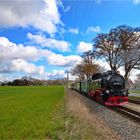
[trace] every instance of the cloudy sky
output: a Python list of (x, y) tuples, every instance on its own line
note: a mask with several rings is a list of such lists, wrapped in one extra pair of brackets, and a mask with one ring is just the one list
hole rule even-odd
[[(69, 69), (82, 60), (79, 55), (86, 51), (92, 50), (91, 40), (95, 37), (97, 33), (106, 33), (112, 28), (122, 24), (126, 24), (135, 27), (140, 25), (140, 0), (0, 0), (0, 81), (5, 80), (9, 80), (20, 77), (25, 76), (31, 76), (43, 79), (52, 79), (65, 77), (65, 71)], [(99, 62), (103, 67), (110, 68), (106, 63), (99, 61)], [(131, 75), (138, 73), (138, 71), (134, 71)]]

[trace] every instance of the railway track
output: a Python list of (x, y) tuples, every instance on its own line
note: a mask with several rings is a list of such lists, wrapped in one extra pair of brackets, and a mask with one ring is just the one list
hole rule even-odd
[[(105, 106), (108, 108), (112, 110), (116, 111), (116, 112), (121, 114), (137, 122), (140, 124), (140, 112), (138, 112), (134, 110), (127, 107), (122, 106), (116, 107), (111, 107), (107, 106), (109, 107)], [(140, 104), (140, 101), (131, 99), (129, 99), (129, 102), (136, 104)], [(93, 100), (99, 104), (103, 105), (101, 102), (97, 102), (96, 100)], [(82, 95), (86, 97), (87, 97), (92, 100), (94, 99), (92, 99), (87, 96), (83, 94)], [(76, 92), (80, 94), (78, 91)]]
[(129, 99), (128, 101), (131, 103), (138, 104), (140, 105), (140, 100)]
[(113, 108), (116, 110), (116, 111), (134, 120), (135, 121), (137, 121), (140, 125), (140, 112), (138, 112), (129, 108), (122, 106), (120, 107)]
[[(127, 117), (136, 122), (140, 124), (140, 112), (136, 111), (133, 109), (131, 109), (127, 107), (123, 106), (113, 107), (113, 108), (108, 106), (108, 108), (116, 111), (116, 112), (121, 114)], [(136, 100), (134, 100), (130, 99), (129, 102), (140, 105), (140, 101)], [(97, 102), (95, 99), (94, 101), (102, 105), (104, 105), (100, 102)]]

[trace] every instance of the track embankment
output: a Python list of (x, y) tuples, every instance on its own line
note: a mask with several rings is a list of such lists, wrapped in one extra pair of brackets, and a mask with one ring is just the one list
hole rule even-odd
[(83, 119), (83, 123), (84, 122), (86, 121), (94, 126), (95, 130), (96, 131), (104, 135), (102, 137), (101, 139), (109, 139), (116, 140), (114, 139), (134, 140), (139, 140), (140, 138), (140, 125), (134, 122), (133, 122), (128, 118), (126, 118), (120, 114), (112, 110), (108, 109), (108, 108), (97, 103), (83, 96), (72, 90), (69, 90), (67, 96), (67, 105), (70, 111), (73, 112), (74, 112), (74, 114)]
[[(67, 107), (69, 110), (71, 112), (77, 117), (81, 119), (82, 121), (83, 127), (90, 127), (88, 126), (90, 123), (92, 131), (88, 132), (89, 133), (92, 133), (93, 137), (92, 139), (107, 140), (121, 140), (121, 137), (113, 132), (106, 124), (103, 120), (98, 117), (98, 114), (97, 116), (93, 110), (92, 112), (93, 105), (98, 110), (100, 107), (99, 103), (93, 102), (89, 99), (83, 96), (72, 90), (68, 90), (68, 93), (66, 97)], [(80, 123), (79, 125), (81, 125)]]

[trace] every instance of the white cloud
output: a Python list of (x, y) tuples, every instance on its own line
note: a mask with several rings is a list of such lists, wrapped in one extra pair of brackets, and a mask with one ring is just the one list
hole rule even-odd
[(133, 79), (133, 83), (137, 78), (137, 75), (140, 74), (140, 70), (133, 69), (130, 74), (130, 77), (129, 77), (132, 81)]
[(66, 76), (65, 70), (54, 70), (50, 73), (48, 73), (48, 78), (51, 79), (65, 78)]
[(41, 75), (45, 73), (45, 67), (43, 66), (36, 66), (35, 64), (27, 62), (27, 61), (20, 59), (16, 59), (18, 60), (13, 60), (12, 63), (11, 63), (14, 69), (12, 70), (16, 71), (20, 71), (18, 72), (23, 71), (24, 73), (37, 74)]
[(81, 41), (81, 43), (80, 41), (77, 47), (77, 51), (80, 53), (87, 52), (87, 51), (91, 51), (93, 47), (91, 43), (89, 43)]
[(87, 34), (92, 33), (97, 33), (101, 32), (101, 30), (100, 26), (97, 26), (93, 27), (95, 26), (91, 26), (87, 28), (86, 32)]
[[(66, 70), (54, 70), (50, 73), (48, 73), (48, 79), (53, 79), (66, 78), (67, 76)], [(72, 73), (69, 73), (69, 80), (75, 80), (76, 78), (77, 77), (70, 74)]]
[(39, 49), (33, 46), (25, 46), (21, 44), (18, 45), (9, 41), (8, 39), (4, 37), (0, 37), (0, 73), (6, 74), (10, 74), (11, 75), (13, 73), (23, 74), (24, 73), (26, 75), (30, 74), (39, 75), (43, 80), (45, 76), (46, 77), (47, 77), (47, 73), (45, 70), (45, 66), (38, 66), (34, 63), (37, 62), (39, 60), (47, 61), (48, 63), (48, 64), (60, 67), (70, 67), (80, 62), (81, 61), (81, 57), (76, 55), (64, 56), (60, 54), (57, 54), (49, 50), (45, 49)]
[(73, 34), (79, 34), (79, 30), (76, 28), (69, 28), (69, 30), (68, 31)]
[(18, 59), (22, 59), (28, 61), (37, 61), (42, 58), (46, 58), (47, 59), (49, 64), (59, 66), (69, 66), (74, 64), (80, 61), (81, 60), (80, 56), (74, 55), (64, 56), (60, 54), (57, 54), (53, 52), (46, 49), (39, 49), (33, 46), (25, 46), (21, 44), (18, 45), (11, 42), (6, 38), (4, 37), (0, 37), (1, 42), (0, 49), (0, 61), (11, 60)]
[(15, 46), (15, 44), (11, 42), (10, 43), (8, 39), (4, 37), (0, 37), (0, 46), (6, 47), (9, 46)]
[(0, 82), (5, 81), (12, 81), (14, 79), (19, 78), (19, 76), (15, 76), (11, 75), (13, 76), (10, 75), (0, 74)]
[(10, 59), (8, 60), (17, 59), (22, 59), (35, 61), (39, 59), (40, 55), (40, 50), (39, 50), (32, 46), (26, 46), (26, 47), (21, 44), (17, 45), (14, 43), (10, 42), (7, 38), (3, 37), (0, 37), (0, 61), (6, 60)]
[[(139, 75), (140, 71), (136, 69), (132, 69), (134, 70), (131, 70), (129, 78), (130, 79), (134, 82), (136, 80), (137, 76), (138, 73)], [(123, 67), (121, 67), (118, 69), (120, 72), (120, 74), (124, 76), (125, 72)]]
[(81, 57), (76, 55), (64, 56), (60, 54), (51, 53), (49, 56), (47, 56), (48, 63), (52, 65), (64, 67), (68, 67), (73, 66), (80, 62), (81, 61)]
[(110, 68), (109, 64), (105, 61), (101, 59), (97, 59), (99, 60), (95, 60), (95, 64), (96, 63), (102, 67), (104, 69), (102, 70), (108, 71), (106, 70), (110, 70)]
[(28, 33), (27, 36), (31, 41), (44, 47), (46, 47), (52, 49), (56, 49), (63, 52), (71, 50), (70, 49), (70, 43), (63, 40), (58, 40), (50, 38), (46, 38), (45, 36), (41, 35), (34, 35), (30, 33)]
[(134, 4), (140, 4), (140, 0), (132, 0)]
[(2, 1), (4, 0), (0, 1), (0, 15), (1, 19), (0, 22), (0, 26), (7, 27), (19, 26), (23, 27), (27, 27), (31, 26), (46, 32), (52, 35), (53, 34), (57, 31), (57, 25), (62, 23), (60, 19), (60, 15), (58, 10), (58, 6), (56, 2), (56, 0), (16, 0), (12, 1), (10, 0)]
[(56, 1), (61, 8), (62, 6), (62, 8), (64, 12), (68, 12), (70, 10), (70, 6), (65, 7), (61, 0), (58, 0)]
[(0, 64), (0, 72), (3, 73), (19, 72), (29, 74), (37, 74), (41, 75), (45, 73), (45, 69), (44, 66), (36, 66), (35, 64), (31, 63), (28, 62), (22, 59), (14, 59), (16, 60), (12, 60), (2, 61)]
[(34, 61), (38, 61), (42, 56), (42, 51), (32, 46), (25, 46), (21, 44), (18, 45), (9, 41), (8, 39), (4, 37), (0, 37), (0, 71), (2, 73), (12, 73), (16, 72), (30, 74), (36, 74), (41, 75), (45, 73), (45, 67), (43, 66), (37, 66), (32, 62)]

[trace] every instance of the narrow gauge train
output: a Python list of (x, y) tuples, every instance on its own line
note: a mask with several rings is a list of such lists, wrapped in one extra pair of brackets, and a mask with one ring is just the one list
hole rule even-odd
[(71, 86), (72, 89), (76, 90), (81, 93), (85, 94), (91, 98), (95, 100), (103, 103), (104, 105), (109, 106), (120, 106), (128, 103), (128, 90), (125, 89), (125, 79), (118, 73), (114, 70), (110, 71), (108, 71), (103, 73), (99, 73), (93, 74), (92, 78), (88, 80), (84, 80), (79, 82), (73, 83)]

